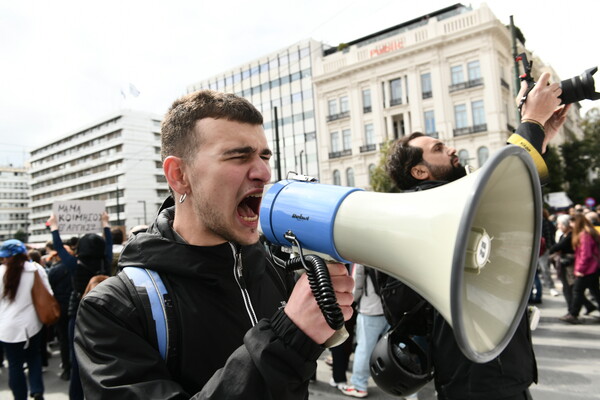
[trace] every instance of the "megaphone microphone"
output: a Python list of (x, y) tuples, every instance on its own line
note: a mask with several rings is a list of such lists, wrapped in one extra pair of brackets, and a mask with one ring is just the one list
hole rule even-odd
[(316, 183), (308, 180), (285, 180), (277, 182), (265, 190), (260, 211), (260, 230), (271, 243), (291, 247), (291, 243), (285, 236), (292, 232), (305, 251), (347, 263), (352, 262), (371, 266), (406, 283), (435, 307), (452, 327), (459, 347), (470, 360), (481, 363), (492, 360), (505, 348), (514, 333), (526, 307), (534, 276), (540, 243), (542, 211), (542, 198), (537, 170), (529, 154), (519, 146), (509, 145), (490, 158), (482, 168), (456, 181), (430, 190), (396, 194), (368, 192), (361, 189)]

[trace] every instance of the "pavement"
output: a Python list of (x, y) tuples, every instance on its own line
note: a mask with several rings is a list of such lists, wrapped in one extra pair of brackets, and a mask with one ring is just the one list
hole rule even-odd
[[(590, 316), (581, 316), (582, 324), (573, 325), (562, 322), (558, 318), (566, 313), (566, 305), (562, 295), (554, 297), (544, 288), (542, 304), (538, 305), (541, 311), (541, 316), (539, 325), (532, 335), (538, 366), (539, 383), (530, 388), (534, 400), (581, 400), (600, 399), (600, 314), (597, 310)], [(44, 373), (45, 400), (68, 400), (68, 382), (59, 379), (60, 368), (59, 367), (60, 359), (57, 347), (51, 346), (52, 356)], [(332, 369), (324, 362), (329, 353), (325, 351), (318, 362), (317, 381), (310, 384), (309, 391), (310, 400), (328, 400), (348, 398), (329, 384)], [(0, 368), (0, 400), (12, 399), (7, 380), (7, 367)], [(401, 399), (385, 393), (370, 380), (368, 399)], [(417, 395), (418, 400), (437, 400), (433, 383), (429, 383)], [(347, 378), (351, 377), (350, 371)]]

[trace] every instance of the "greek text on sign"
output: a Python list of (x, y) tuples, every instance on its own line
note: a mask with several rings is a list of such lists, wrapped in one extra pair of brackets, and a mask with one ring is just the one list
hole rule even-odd
[(58, 226), (60, 234), (70, 234), (79, 235), (87, 233), (98, 233), (102, 232), (101, 216), (105, 209), (105, 205), (103, 201), (72, 200), (74, 201), (58, 201), (53, 204), (53, 212), (57, 219)]

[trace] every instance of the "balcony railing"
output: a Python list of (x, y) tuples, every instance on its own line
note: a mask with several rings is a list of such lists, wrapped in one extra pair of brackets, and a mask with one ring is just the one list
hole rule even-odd
[(461, 136), (475, 133), (487, 131), (487, 124), (479, 124), (469, 127), (457, 128), (453, 129), (453, 132), (454, 136)]
[(427, 99), (432, 98), (432, 91), (428, 91), (426, 92), (422, 92), (422, 99)]
[(436, 139), (439, 138), (439, 135), (437, 131), (433, 132), (425, 132), (426, 135)]
[(510, 89), (508, 82), (507, 82), (502, 78), (500, 78), (500, 80), (501, 86), (507, 89)]
[(331, 159), (340, 158), (340, 157), (352, 155), (352, 150), (350, 149), (344, 149), (346, 150), (331, 152), (329, 154), (329, 159)]
[(367, 106), (363, 107), (363, 113), (368, 113), (372, 112), (372, 106)]
[(341, 119), (344, 118), (349, 117), (350, 113), (349, 111), (345, 111), (337, 114), (334, 114), (327, 116), (327, 120), (328, 122)]
[(368, 144), (360, 146), (360, 153), (362, 153), (374, 151), (376, 150), (376, 144)]
[(476, 79), (467, 81), (454, 84), (449, 86), (449, 92), (453, 92), (474, 87), (483, 85), (483, 78), (478, 78)]
[(392, 98), (394, 99), (390, 99), (390, 107), (393, 106), (402, 104), (402, 98)]

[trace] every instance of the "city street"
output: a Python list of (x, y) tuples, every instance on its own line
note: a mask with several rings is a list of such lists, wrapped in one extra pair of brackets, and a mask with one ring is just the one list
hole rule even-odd
[[(533, 398), (537, 400), (577, 400), (600, 399), (600, 319), (597, 311), (591, 316), (582, 316), (583, 325), (569, 325), (557, 319), (566, 312), (563, 296), (551, 297), (545, 289), (542, 303), (539, 307), (542, 313), (539, 326), (533, 333), (533, 338), (539, 373), (539, 383), (531, 387)], [(329, 385), (331, 370), (324, 361), (329, 352), (325, 351), (318, 363), (317, 382), (310, 383), (310, 399), (320, 399), (324, 400), (348, 398)], [(52, 347), (53, 355), (44, 376), (46, 391), (45, 396), (46, 400), (67, 400), (67, 382), (59, 379), (59, 357), (57, 348)], [(12, 398), (7, 381), (7, 367), (0, 369), (0, 399), (7, 400)], [(368, 399), (399, 399), (385, 394), (371, 382)], [(435, 392), (431, 382), (418, 395), (418, 400), (436, 400)], [(349, 371), (348, 378), (352, 375)]]

